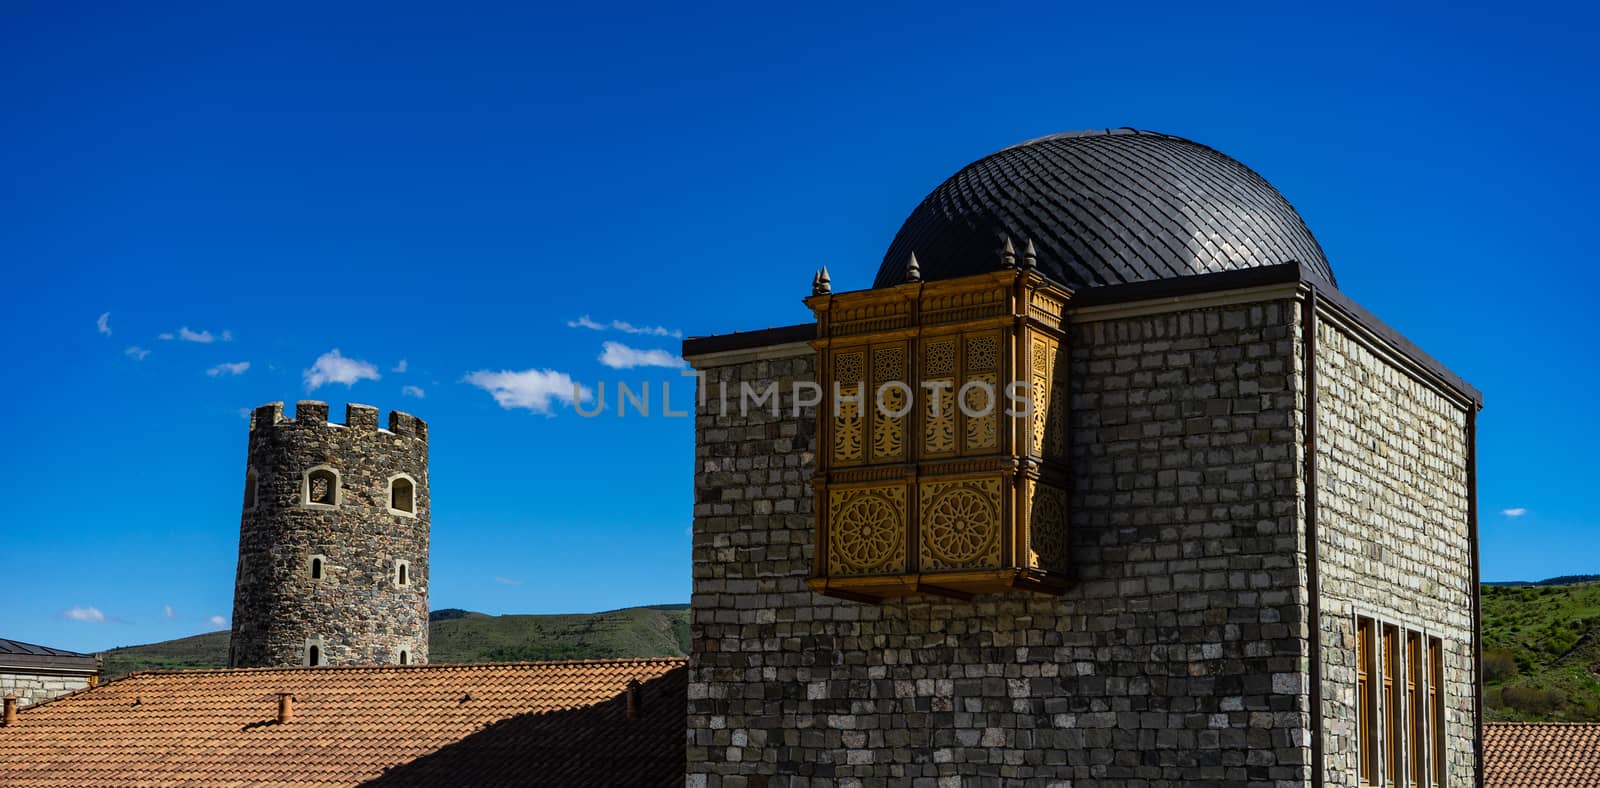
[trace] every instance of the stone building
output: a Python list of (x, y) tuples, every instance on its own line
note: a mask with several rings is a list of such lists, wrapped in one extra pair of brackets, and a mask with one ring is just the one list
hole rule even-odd
[(229, 658), (232, 667), (426, 663), (428, 651), (428, 556), (429, 544), (428, 439), (426, 423), (412, 415), (391, 411), (387, 429), (379, 427), (377, 408), (348, 404), (344, 424), (329, 422), (326, 402), (300, 401), (293, 419), (284, 418), (282, 402), (256, 407), (251, 421)]
[(23, 707), (93, 686), (97, 683), (101, 672), (101, 659), (97, 656), (69, 651), (0, 638), (0, 696), (15, 699), (18, 705)]
[[(686, 340), (683, 354), (702, 375), (696, 422), (688, 770), (690, 786), (1030, 784), (1100, 786), (1477, 785), (1481, 775), (1474, 432), (1479, 393), (1340, 292), (1324, 252), (1293, 207), (1257, 173), (1213, 149), (1164, 134), (1122, 130), (1050, 136), (1011, 147), (964, 167), (916, 207), (885, 254), (872, 289), (840, 293), (824, 269), (806, 301), (817, 323)], [(1017, 383), (1027, 407), (1001, 407)]]

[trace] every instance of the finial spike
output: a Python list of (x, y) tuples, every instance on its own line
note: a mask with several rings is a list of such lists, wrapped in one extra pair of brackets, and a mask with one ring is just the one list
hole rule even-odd
[(831, 293), (831, 284), (828, 272), (825, 266), (814, 276), (813, 283), (813, 295), (823, 295)]
[(1010, 236), (1006, 235), (999, 255), (1000, 259), (1000, 267), (1004, 269), (1016, 268), (1016, 259), (1015, 248)]
[(1037, 255), (1033, 241), (1029, 239), (1025, 242), (1025, 247), (1022, 257), (1022, 267), (1026, 269), (1032, 269), (1036, 267), (1037, 263)]
[(914, 252), (912, 252), (909, 257), (905, 272), (905, 282), (919, 282), (922, 280), (918, 261)]

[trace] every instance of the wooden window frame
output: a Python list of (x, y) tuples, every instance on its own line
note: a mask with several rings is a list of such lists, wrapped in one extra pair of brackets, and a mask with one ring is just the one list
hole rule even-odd
[(1428, 713), (1432, 735), (1429, 739), (1430, 751), (1431, 779), (1430, 786), (1444, 786), (1448, 775), (1448, 761), (1446, 749), (1445, 703), (1446, 697), (1443, 669), (1445, 655), (1444, 640), (1439, 637), (1431, 637), (1427, 639), (1428, 651), (1429, 698)]
[(1425, 661), (1424, 634), (1416, 630), (1405, 630), (1405, 688), (1407, 697), (1408, 749), (1409, 780), (1411, 785), (1420, 786), (1425, 784), (1428, 757), (1426, 723), (1428, 706), (1425, 691), (1424, 673)]
[(1400, 657), (1400, 626), (1391, 622), (1384, 622), (1380, 629), (1380, 655), (1381, 707), (1384, 766), (1382, 773), (1386, 785), (1398, 785), (1403, 773), (1404, 742), (1402, 680), (1399, 673), (1403, 663)]
[(1353, 615), (1356, 638), (1355, 649), (1357, 784), (1369, 788), (1440, 788), (1448, 783), (1449, 772), (1445, 722), (1446, 688), (1443, 676), (1446, 654), (1445, 639), (1422, 627), (1412, 627), (1403, 622), (1357, 609)]
[(1357, 737), (1359, 781), (1361, 785), (1377, 785), (1380, 765), (1377, 756), (1381, 750), (1378, 745), (1377, 698), (1373, 680), (1377, 673), (1376, 619), (1359, 615), (1356, 619), (1357, 644)]

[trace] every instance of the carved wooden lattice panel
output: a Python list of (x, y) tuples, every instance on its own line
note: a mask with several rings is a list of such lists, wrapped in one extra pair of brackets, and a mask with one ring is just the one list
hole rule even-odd
[(906, 571), (906, 491), (903, 485), (887, 486), (829, 491), (829, 563), (832, 573), (842, 575), (888, 574)]
[(1001, 481), (996, 477), (945, 482), (925, 482), (921, 484), (919, 498), (921, 527), (919, 557), (923, 571), (932, 571), (999, 566), (1000, 560), (1001, 504), (1000, 495)]
[(1028, 393), (1031, 398), (1030, 451), (1036, 456), (1043, 456), (1046, 440), (1046, 433), (1051, 401), (1054, 354), (1052, 350), (1053, 341), (1046, 336), (1034, 335), (1031, 341), (1031, 365), (1032, 371)]
[(1036, 482), (1028, 482), (1029, 509), (1028, 526), (1026, 537), (1028, 563), (1030, 567), (1052, 571), (1065, 571), (1067, 567), (1067, 495), (1062, 489)]
[(837, 464), (860, 463), (864, 459), (863, 410), (859, 398), (863, 394), (864, 352), (841, 352), (834, 357), (834, 382), (841, 397), (834, 420), (834, 435), (833, 458)]
[[(904, 346), (875, 347), (872, 352), (873, 364), (872, 387), (868, 394), (868, 404), (873, 424), (873, 461), (897, 460), (905, 458), (905, 416), (901, 415), (907, 410), (908, 389), (897, 385), (884, 387), (885, 383), (908, 384), (906, 353)], [(882, 398), (881, 409), (878, 400), (880, 390)]]
[(956, 451), (956, 397), (955, 377), (957, 370), (957, 345), (954, 337), (926, 341), (924, 348), (924, 382), (940, 384), (936, 394), (925, 386), (919, 388), (918, 396), (923, 398), (923, 453), (928, 454), (950, 454)]
[(965, 356), (967, 379), (962, 397), (965, 408), (964, 446), (967, 452), (989, 451), (999, 447), (998, 430), (1000, 406), (999, 374), (999, 335), (967, 336)]

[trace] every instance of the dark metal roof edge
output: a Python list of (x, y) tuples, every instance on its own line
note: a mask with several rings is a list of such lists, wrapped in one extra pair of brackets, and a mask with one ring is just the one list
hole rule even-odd
[(1325, 285), (1324, 281), (1313, 272), (1293, 261), (1271, 266), (1265, 266), (1171, 278), (1102, 286), (1077, 290), (1069, 302), (1069, 309), (1184, 296), (1226, 290), (1306, 281)]
[(36, 656), (62, 656), (73, 657), (93, 655), (29, 643), (7, 638), (0, 638), (0, 654), (22, 654)]
[(92, 655), (72, 655), (0, 654), (0, 671), (7, 671), (12, 669), (75, 672), (99, 672), (101, 665), (100, 657)]
[(719, 352), (750, 349), (811, 340), (816, 338), (816, 322), (720, 335), (702, 336), (686, 338), (682, 344), (682, 356), (686, 358)]

